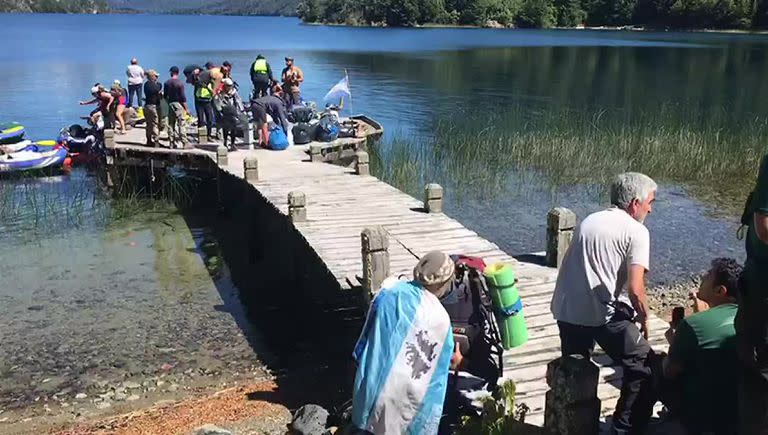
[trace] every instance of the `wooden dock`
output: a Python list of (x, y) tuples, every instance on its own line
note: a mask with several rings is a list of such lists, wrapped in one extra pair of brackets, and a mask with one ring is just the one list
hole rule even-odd
[[(227, 163), (220, 169), (245, 180), (244, 160), (255, 157), (258, 161), (258, 181), (251, 181), (252, 186), (281, 213), (288, 215), (288, 193), (299, 191), (305, 195), (307, 219), (294, 225), (322, 260), (343, 289), (358, 284), (358, 278), (363, 275), (361, 256), (361, 231), (366, 227), (381, 225), (389, 235), (389, 251), (392, 275), (410, 275), (418, 257), (432, 250), (441, 250), (450, 254), (462, 254), (483, 257), (487, 263), (503, 262), (511, 264), (517, 275), (530, 337), (529, 343), (505, 353), (505, 376), (516, 381), (519, 400), (531, 407), (526, 422), (543, 426), (545, 393), (548, 389), (545, 379), (547, 363), (560, 356), (558, 329), (549, 309), (557, 273), (556, 269), (517, 260), (491, 242), (444, 213), (424, 213), (424, 203), (371, 176), (356, 174), (354, 169), (325, 163), (311, 162), (309, 146), (293, 146), (283, 152), (260, 149), (231, 152), (226, 156)], [(604, 416), (612, 413), (619, 394), (621, 370), (611, 366), (611, 361), (599, 353), (594, 360), (602, 366), (599, 390)], [(194, 150), (145, 149), (147, 157), (162, 159), (166, 154), (170, 160), (207, 159), (209, 165), (216, 166), (217, 156), (212, 147), (202, 146)], [(143, 142), (144, 130), (136, 127), (123, 136), (115, 136), (114, 153), (139, 154), (143, 151), (137, 144)], [(653, 347), (666, 350), (663, 334), (667, 327), (666, 322), (654, 317), (651, 321)]]

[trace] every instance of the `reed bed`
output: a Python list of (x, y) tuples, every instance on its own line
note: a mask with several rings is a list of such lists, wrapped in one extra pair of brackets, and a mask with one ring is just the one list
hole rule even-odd
[(371, 160), (374, 173), (391, 183), (412, 193), (418, 193), (425, 182), (436, 181), (453, 188), (458, 195), (469, 193), (488, 197), (503, 192), (512, 185), (538, 184), (553, 189), (575, 184), (599, 186), (616, 174), (628, 170), (644, 172), (662, 182), (682, 185), (701, 200), (716, 201), (728, 210), (737, 210), (752, 187), (760, 159), (768, 150), (768, 118), (761, 116), (738, 118), (723, 110), (702, 112), (684, 111), (674, 104), (667, 104), (654, 111), (633, 112), (600, 110), (532, 110), (518, 105), (488, 118), (465, 114), (437, 119), (432, 126), (432, 134), (422, 139), (413, 139), (400, 134), (380, 149), (373, 150)]

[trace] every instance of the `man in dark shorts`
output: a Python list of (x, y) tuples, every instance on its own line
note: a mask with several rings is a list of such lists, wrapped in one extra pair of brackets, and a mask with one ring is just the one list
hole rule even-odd
[(254, 118), (254, 122), (261, 131), (261, 145), (266, 147), (269, 143), (269, 131), (267, 121), (267, 113), (271, 116), (274, 122), (281, 126), (287, 135), (289, 124), (287, 118), (287, 114), (284, 100), (282, 98), (282, 91), (279, 86), (275, 86), (272, 91), (272, 94), (257, 99), (253, 101), (251, 106)]
[(760, 434), (768, 434), (768, 155), (762, 159), (755, 188), (749, 198), (741, 222), (748, 227), (746, 242), (747, 255), (736, 323), (736, 330), (740, 354), (743, 365), (741, 387), (739, 397), (740, 433), (745, 435)]

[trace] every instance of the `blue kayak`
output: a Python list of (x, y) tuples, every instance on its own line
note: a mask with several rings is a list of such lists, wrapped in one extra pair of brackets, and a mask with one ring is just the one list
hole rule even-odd
[(51, 141), (40, 141), (42, 142), (32, 144), (21, 150), (13, 153), (0, 155), (0, 173), (6, 173), (27, 171), (61, 167), (67, 156), (68, 152), (66, 148)]
[(11, 144), (16, 143), (22, 140), (24, 136), (25, 132), (24, 127), (17, 123), (4, 123), (0, 125), (0, 144)]

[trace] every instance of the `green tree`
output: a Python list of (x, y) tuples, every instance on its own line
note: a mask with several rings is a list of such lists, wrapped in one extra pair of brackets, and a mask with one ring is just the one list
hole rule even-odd
[(412, 26), (418, 23), (419, 17), (419, 11), (418, 0), (391, 0), (386, 14), (386, 19), (387, 25), (396, 27), (405, 26)]
[(606, 25), (609, 26), (618, 26), (631, 24), (637, 2), (637, 0), (585, 0), (584, 7), (587, 15), (586, 20), (587, 25), (598, 26)]
[(518, 27), (527, 28), (548, 28), (556, 25), (555, 8), (550, 0), (523, 0), (516, 18), (516, 23)]
[(558, 27), (574, 27), (584, 24), (586, 17), (586, 13), (583, 9), (580, 0), (554, 0), (554, 5), (556, 16), (556, 22)]
[(319, 0), (302, 0), (299, 4), (297, 11), (299, 17), (302, 21), (312, 23), (316, 22), (321, 21), (322, 15), (322, 6)]

